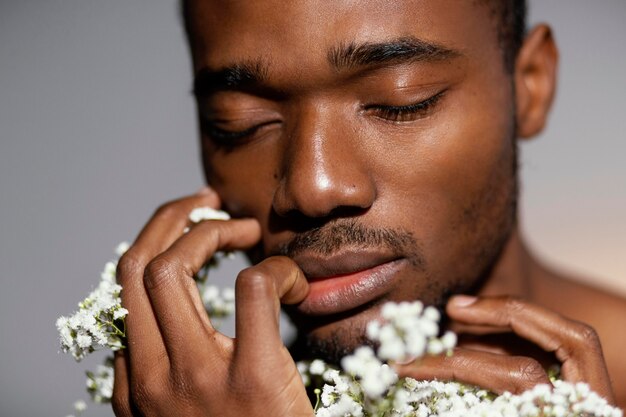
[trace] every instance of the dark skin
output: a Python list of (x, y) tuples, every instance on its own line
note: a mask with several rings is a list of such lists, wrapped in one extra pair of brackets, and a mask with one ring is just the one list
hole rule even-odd
[[(549, 380), (541, 364), (559, 361), (566, 381), (585, 381), (611, 402), (625, 405), (626, 367), (620, 350), (626, 341), (616, 330), (626, 313), (625, 301), (565, 279), (543, 268), (526, 249), (516, 227), (516, 137), (529, 138), (543, 129), (554, 92), (557, 54), (549, 28), (541, 25), (530, 32), (520, 52), (513, 75), (505, 70), (493, 20), (486, 8), (468, 2), (442, 1), (352, 2), (222, 2), (191, 2), (191, 44), (208, 189), (159, 208), (119, 265), (123, 304), (131, 311), (126, 323), (130, 348), (116, 357), (114, 407), (117, 415), (297, 416), (314, 414), (290, 353), (278, 333), (278, 312), (282, 303), (298, 327), (300, 340), (313, 351), (293, 350), (294, 355), (338, 354), (353, 349), (361, 340), (364, 326), (384, 301), (414, 299), (444, 307), (451, 327), (461, 334), (461, 341), (452, 358), (436, 357), (396, 366), (401, 374), (422, 378), (456, 379), (499, 391), (519, 392)], [(236, 283), (237, 311), (235, 340), (215, 331), (204, 311), (191, 277), (216, 250), (246, 250), (255, 265), (239, 273)], [(363, 269), (365, 258), (369, 269), (383, 268), (379, 284), (335, 291), (315, 279)], [(204, 222), (183, 235), (190, 209), (204, 205), (226, 208), (237, 220)], [(465, 292), (472, 296), (449, 296)]]

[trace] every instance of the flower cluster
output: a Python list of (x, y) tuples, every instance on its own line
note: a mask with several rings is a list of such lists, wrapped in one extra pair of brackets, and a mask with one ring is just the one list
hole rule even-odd
[(228, 287), (220, 289), (219, 287), (202, 282), (199, 281), (197, 285), (205, 308), (211, 319), (219, 319), (228, 317), (234, 314), (235, 310), (235, 293), (232, 288)]
[(316, 412), (317, 417), (370, 416), (381, 416), (396, 412), (403, 413), (413, 411), (404, 405), (406, 394), (403, 385), (395, 371), (383, 360), (406, 361), (421, 357), (427, 354), (450, 353), (456, 344), (456, 336), (451, 331), (438, 338), (440, 314), (433, 306), (425, 308), (421, 302), (416, 302), (387, 303), (381, 308), (381, 321), (371, 321), (367, 327), (367, 336), (372, 341), (379, 344), (376, 353), (371, 346), (361, 346), (341, 360), (342, 373), (319, 360), (315, 360), (308, 364), (299, 362), (298, 367), (302, 374), (304, 383), (308, 384), (313, 380), (324, 383)]
[(109, 356), (105, 360), (104, 364), (98, 366), (95, 372), (87, 371), (87, 390), (91, 396), (92, 400), (96, 403), (107, 403), (111, 400), (113, 392), (114, 374), (113, 361), (113, 357)]
[[(114, 351), (123, 348), (123, 341), (125, 336), (124, 319), (129, 312), (121, 306), (120, 293), (122, 289), (120, 285), (116, 283), (115, 274), (117, 262), (112, 260), (106, 264), (104, 270), (101, 274), (101, 280), (97, 288), (78, 304), (79, 309), (69, 317), (62, 316), (57, 319), (56, 326), (59, 332), (61, 347), (64, 352), (69, 352), (78, 362), (91, 352), (104, 348), (108, 348)], [(125, 242), (118, 246), (116, 252), (120, 255), (129, 247)]]
[(411, 359), (421, 357), (427, 353), (433, 355), (444, 353), (450, 353), (456, 344), (457, 339), (455, 334), (449, 330), (441, 338), (437, 337), (439, 333), (439, 323), (441, 316), (438, 310), (432, 306), (424, 307), (420, 301), (414, 302), (388, 303), (384, 305), (381, 311), (382, 321), (371, 321), (367, 327), (367, 335), (370, 340), (381, 343), (376, 354), (380, 359), (406, 362)]
[(497, 396), (482, 389), (454, 382), (426, 381), (417, 381), (411, 378), (405, 378), (395, 393), (392, 410), (384, 415), (396, 417), (432, 417), (436, 416), (455, 417), (506, 417), (510, 416), (529, 417), (568, 417), (575, 416), (622, 417), (622, 411), (609, 405), (607, 401), (590, 390), (588, 385), (583, 383), (574, 384), (562, 381), (555, 381), (553, 386), (546, 384), (539, 385), (519, 395), (507, 393)]
[(76, 417), (82, 415), (82, 413), (87, 409), (87, 405), (83, 400), (79, 400), (75, 402), (74, 402), (73, 406), (75, 413), (76, 414), (72, 414), (65, 416), (68, 417)]

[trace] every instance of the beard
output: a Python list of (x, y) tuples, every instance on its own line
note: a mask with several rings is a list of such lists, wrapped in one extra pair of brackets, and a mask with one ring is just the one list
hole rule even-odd
[[(448, 281), (429, 274), (427, 258), (423, 252), (420, 244), (409, 231), (366, 228), (353, 219), (337, 222), (302, 232), (279, 250), (281, 255), (292, 256), (301, 250), (316, 251), (327, 255), (344, 246), (385, 246), (393, 249), (407, 257), (414, 268), (425, 273), (429, 280), (419, 283), (423, 295), (425, 284), (430, 295), (421, 300), (437, 307), (442, 313), (445, 321), (445, 304), (450, 296), (459, 293), (478, 293), (488, 280), (501, 257), (504, 249), (511, 236), (517, 221), (518, 189), (518, 142), (512, 138), (510, 156), (491, 177), (481, 191), (474, 196), (469, 204), (460, 211), (462, 215), (452, 223), (470, 237), (460, 261), (464, 266)], [(298, 329), (298, 335), (290, 350), (295, 360), (318, 358), (337, 365), (343, 357), (353, 352), (356, 347), (364, 345), (375, 346), (365, 335), (366, 320), (354, 320), (355, 316), (364, 315), (371, 320), (377, 317), (375, 311), (387, 300), (377, 300), (345, 313), (326, 317), (304, 318), (298, 316), (293, 307), (286, 307), (286, 311)], [(314, 331), (329, 324), (338, 324), (321, 333)]]

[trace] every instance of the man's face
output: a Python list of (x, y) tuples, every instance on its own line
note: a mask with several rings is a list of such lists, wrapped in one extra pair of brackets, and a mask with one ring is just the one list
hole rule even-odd
[(305, 302), (288, 311), (312, 347), (340, 355), (362, 341), (363, 327), (383, 301), (420, 299), (428, 304), (441, 304), (449, 294), (477, 286), (497, 258), (514, 224), (516, 190), (513, 92), (511, 78), (504, 69), (494, 21), (487, 8), (470, 1), (265, 1), (195, 1), (191, 6), (191, 43), (202, 132), (202, 147), (207, 179), (223, 199), (225, 208), (234, 215), (258, 218), (263, 230), (262, 242), (250, 255), (254, 261), (277, 253), (292, 257), (311, 281), (311, 291)]

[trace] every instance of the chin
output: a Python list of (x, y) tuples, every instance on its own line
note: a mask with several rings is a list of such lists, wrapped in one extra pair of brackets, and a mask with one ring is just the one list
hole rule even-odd
[(329, 316), (303, 317), (292, 309), (285, 310), (299, 330), (296, 340), (290, 348), (292, 354), (295, 360), (314, 359), (318, 358), (337, 365), (343, 357), (351, 353), (361, 345), (374, 345), (366, 336), (366, 327), (369, 322), (377, 319), (380, 315), (380, 309), (385, 302), (390, 300), (381, 299), (347, 312), (341, 314)]

